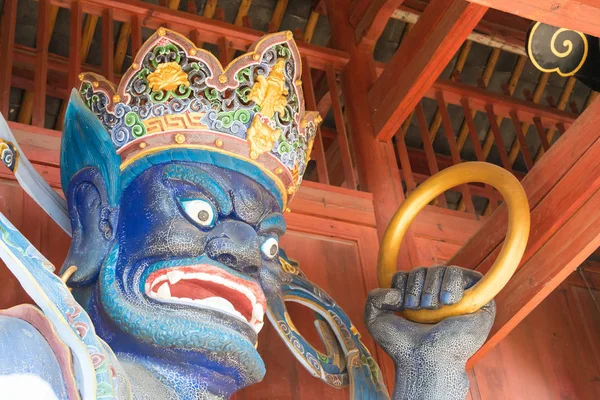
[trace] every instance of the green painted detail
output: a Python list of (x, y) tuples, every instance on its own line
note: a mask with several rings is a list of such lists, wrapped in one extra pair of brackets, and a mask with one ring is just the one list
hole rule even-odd
[(132, 134), (136, 139), (143, 136), (147, 133), (145, 125), (141, 122), (137, 113), (133, 112), (128, 112), (125, 116), (125, 125), (132, 128), (131, 130)]

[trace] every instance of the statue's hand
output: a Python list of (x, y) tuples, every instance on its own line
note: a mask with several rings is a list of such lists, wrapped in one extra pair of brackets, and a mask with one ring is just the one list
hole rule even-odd
[(376, 289), (370, 292), (365, 311), (365, 322), (369, 331), (376, 341), (396, 363), (396, 382), (394, 398), (411, 399), (464, 399), (469, 384), (464, 370), (466, 362), (481, 346), (485, 341), (493, 323), (496, 304), (492, 301), (478, 311), (471, 314), (447, 318), (436, 324), (421, 324), (410, 321), (395, 313), (402, 310), (435, 309), (456, 303), (462, 298), (464, 291), (474, 285), (481, 277), (481, 273), (452, 266), (448, 267), (441, 266), (426, 268), (416, 268), (409, 273), (401, 271), (395, 275), (390, 289)]

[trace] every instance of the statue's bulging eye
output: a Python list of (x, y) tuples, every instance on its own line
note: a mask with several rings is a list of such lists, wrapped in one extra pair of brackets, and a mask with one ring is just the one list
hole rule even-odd
[(181, 200), (180, 202), (183, 209), (188, 216), (190, 218), (196, 223), (204, 227), (209, 227), (213, 225), (215, 221), (216, 214), (212, 205), (208, 201), (199, 199), (193, 200)]
[(278, 243), (277, 239), (273, 238), (268, 238), (261, 246), (261, 250), (262, 252), (267, 258), (272, 259), (278, 254)]

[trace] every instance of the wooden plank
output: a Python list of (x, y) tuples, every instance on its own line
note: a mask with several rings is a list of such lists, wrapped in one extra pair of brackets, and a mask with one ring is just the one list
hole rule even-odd
[[(573, 77), (569, 77), (566, 81), (558, 101), (556, 108), (560, 110), (564, 110), (569, 100), (571, 94), (577, 81), (577, 79)], [(552, 142), (554, 137), (555, 130), (551, 128), (547, 130), (545, 135), (548, 142)], [(537, 153), (535, 157), (536, 162), (542, 157), (545, 152), (545, 150), (543, 146), (539, 148)], [(560, 129), (558, 125), (556, 129)]]
[(236, 17), (234, 23), (234, 24), (238, 26), (242, 26), (243, 24), (243, 19), (247, 16), (249, 11), (252, 4), (252, 0), (241, 0)]
[[(464, 98), (461, 101), (463, 107), (463, 111), (465, 116), (465, 121), (472, 144), (477, 161), (485, 161), (485, 159), (481, 145), (474, 122), (473, 117), (474, 114), (470, 108), (468, 99)], [(485, 185), (485, 189), (488, 194), (489, 203), (488, 204), (492, 210), (495, 210), (497, 206), (497, 203), (494, 199), (493, 189), (490, 185)], [(458, 208), (461, 212), (464, 207), (464, 202), (462, 198)]]
[(522, 125), (515, 111), (511, 111), (510, 114), (514, 129), (521, 148), (521, 152), (525, 161), (528, 170), (531, 170), (533, 167), (533, 161), (527, 145), (525, 135), (522, 129)]
[[(526, 63), (529, 59), (525, 56), (520, 56), (517, 61), (511, 73), (511, 76), (507, 84), (507, 94), (511, 96), (513, 95)], [(482, 149), (484, 154), (484, 161), (488, 157), (494, 143), (494, 137), (491, 128), (489, 128), (484, 138), (483, 143)], [(499, 126), (502, 123), (503, 117), (498, 115), (496, 121)], [(528, 128), (523, 128), (523, 131), (526, 132)]]
[(497, 309), (495, 321), (487, 341), (482, 347), (468, 362), (467, 368), (473, 365), (508, 334), (520, 322), (596, 249), (600, 246), (600, 215), (597, 211), (600, 207), (600, 191), (597, 191), (544, 245), (529, 261), (519, 269), (504, 288), (496, 297)]
[(302, 185), (296, 194), (290, 207), (293, 213), (305, 215), (318, 216), (329, 219), (343, 221), (366, 226), (375, 227), (376, 225), (372, 196), (367, 193), (325, 185), (319, 183), (307, 181), (303, 181)]
[[(473, 42), (468, 40), (463, 44), (457, 58), (457, 60), (454, 66), (450, 79), (455, 81), (457, 76), (461, 74), (469, 54), (472, 47)], [(429, 129), (432, 143), (436, 137), (442, 122), (441, 119), (441, 115), (439, 110), (437, 109)]]
[[(136, 0), (103, 0), (101, 4), (105, 7), (109, 7), (113, 10), (115, 21), (130, 22), (132, 17), (139, 16), (144, 27), (155, 30), (168, 23), (182, 31), (199, 30), (204, 40), (210, 43), (216, 43), (219, 37), (226, 36), (236, 50), (246, 50), (248, 46), (264, 37), (264, 32), (244, 27), (239, 27), (225, 22), (194, 15), (181, 11), (173, 10)], [(324, 70), (328, 64), (332, 64), (338, 69), (342, 68), (349, 60), (347, 53), (341, 51), (314, 45), (307, 43), (299, 42), (298, 47), (301, 54), (311, 62), (311, 67), (317, 69)], [(81, 0), (84, 12), (95, 15), (99, 15), (98, 0)], [(66, 3), (62, 0), (51, 0), (51, 4), (63, 7), (70, 7), (70, 3)]]
[(369, 92), (369, 100), (376, 137), (381, 141), (388, 141), (416, 104), (431, 86), (487, 10), (487, 7), (476, 6), (463, 0), (439, 0), (428, 5), (420, 19), (396, 52)]
[[(372, 192), (378, 234), (381, 238), (393, 214), (404, 199), (404, 194), (392, 143), (383, 143), (376, 141), (370, 117), (364, 113), (368, 108), (367, 94), (375, 77), (375, 65), (371, 53), (356, 46), (352, 27), (349, 23), (349, 0), (326, 0), (327, 14), (332, 35), (331, 44), (334, 48), (347, 52), (352, 60), (341, 72), (341, 81), (345, 102), (345, 109), (355, 150), (359, 174), (360, 190)], [(412, 231), (409, 229), (399, 255), (399, 267), (406, 270), (413, 266), (412, 261), (417, 259)], [(382, 365), (384, 375), (393, 382), (393, 366), (389, 361)]]
[[(352, 189), (356, 189), (357, 185), (357, 181), (355, 175), (347, 133), (340, 98), (336, 95), (331, 96), (332, 106), (337, 134), (337, 139), (339, 143), (341, 157), (344, 170), (344, 175), (347, 186)], [(338, 93), (336, 72), (330, 65), (327, 69), (327, 79), (330, 93)]]
[[(407, 194), (413, 191), (416, 187), (416, 183), (413, 174), (405, 141), (405, 137), (407, 126), (403, 124), (396, 135), (396, 147), (403, 177), (407, 188)], [(408, 118), (407, 121), (412, 120), (412, 114), (409, 120)]]
[(511, 169), (511, 165), (508, 159), (507, 153), (503, 141), (502, 135), (498, 125), (496, 121), (496, 115), (494, 112), (494, 107), (491, 103), (485, 106), (486, 110), (486, 114), (488, 118), (492, 132), (494, 136), (495, 142), (501, 161), (502, 165), (505, 169), (509, 170)]
[[(443, 93), (438, 91), (436, 94), (436, 98), (441, 115), (444, 129), (444, 131), (451, 154), (452, 160), (454, 165), (461, 163), (461, 160), (456, 143), (455, 137), (451, 122), (446, 106)], [(474, 204), (473, 206), (472, 198), (467, 185), (461, 185), (459, 189), (465, 202), (465, 205), (467, 212), (475, 214)]]
[[(23, 123), (30, 123), (32, 118), (33, 108), (34, 93), (31, 91), (26, 91), (23, 96), (19, 110), (17, 121)], [(49, 34), (47, 39), (48, 41), (47, 45), (48, 45), (53, 32), (59, 8), (55, 6), (51, 6), (49, 13), (49, 19), (48, 26)]]
[(36, 61), (37, 67), (35, 73), (33, 110), (32, 119), (33, 126), (44, 127), (46, 110), (46, 95), (48, 64), (48, 45), (50, 34), (49, 23), (50, 25), (50, 5), (49, 0), (40, 0), (38, 3), (38, 21), (36, 43), (37, 56)]
[(69, 48), (68, 77), (68, 88), (74, 88), (79, 86), (79, 79), (78, 77), (81, 71), (81, 42), (82, 6), (82, 2), (78, 0), (73, 0), (71, 4), (70, 28), (69, 41), (70, 41)]
[(15, 35), (17, 8), (18, 0), (5, 0), (3, 5), (2, 14), (2, 26), (0, 32), (0, 46), (3, 55), (3, 59), (0, 65), (0, 113), (8, 118), (10, 95), (13, 61), (13, 54)]
[(393, 12), (401, 5), (404, 0), (374, 0), (369, 3), (367, 10), (365, 10), (357, 24), (355, 30), (355, 39), (359, 46), (367, 46), (370, 50), (374, 49), (376, 43), (386, 26)]
[[(486, 66), (479, 81), (481, 88), (486, 89), (493, 74), (494, 70), (499, 58), (501, 51), (499, 48), (493, 48), (486, 64)], [(461, 152), (466, 141), (466, 139), (469, 133), (469, 128), (466, 122), (466, 117), (462, 124), (457, 137), (457, 144), (459, 152)], [(474, 118), (476, 113), (475, 111), (471, 111), (471, 117)]]
[[(318, 127), (314, 141), (312, 153), (310, 157), (315, 160), (318, 173), (318, 178), (320, 183), (329, 184), (329, 177), (327, 169), (327, 165), (320, 127)], [(302, 59), (302, 78), (303, 90), (307, 110), (317, 110), (317, 105), (313, 88), (311, 73), (311, 68), (308, 59)]]
[[(423, 144), (423, 148), (426, 156), (429, 169), (430, 177), (439, 172), (439, 170), (434, 149), (430, 137), (430, 133), (427, 127), (427, 124), (423, 108), (420, 102), (416, 105), (415, 110)], [(447, 204), (444, 192), (438, 197), (438, 204), (442, 207), (447, 208)]]
[(277, 32), (280, 28), (286, 9), (288, 4), (288, 0), (277, 0), (277, 2), (271, 19), (268, 25), (268, 32), (272, 33), (273, 32)]
[(508, 13), (514, 14), (531, 20), (543, 22), (547, 24), (583, 32), (596, 37), (600, 37), (600, 4), (593, 0), (563, 0), (558, 2), (555, 0), (468, 0), (471, 2), (479, 5), (496, 9)]
[(314, 33), (320, 14), (316, 11), (312, 10), (307, 21), (307, 23), (304, 30), (303, 37), (303, 41), (308, 43), (312, 42), (312, 40)]
[[(575, 180), (566, 181), (562, 184), (565, 191), (558, 199), (562, 198), (569, 199), (562, 202), (567, 206), (562, 208), (552, 208), (547, 214), (554, 221), (567, 218), (565, 214), (576, 210), (577, 205), (589, 197), (590, 192), (598, 182), (598, 177), (588, 172), (592, 171), (597, 162), (600, 153), (588, 155), (586, 159), (591, 165), (579, 164), (577, 169), (569, 175), (569, 173), (592, 147), (596, 150), (600, 149), (598, 145), (598, 134), (595, 128), (600, 122), (600, 101), (595, 101), (554, 145), (549, 150), (546, 157), (543, 157), (525, 177), (521, 182), (528, 196), (530, 209), (534, 210), (562, 180), (568, 177)], [(507, 220), (506, 208), (503, 204), (486, 222), (477, 234), (473, 236), (453, 258), (450, 263), (472, 269), (478, 268), (501, 244), (504, 239)], [(571, 196), (576, 192), (569, 186), (576, 183), (581, 197)], [(536, 225), (532, 224), (532, 233), (537, 231)], [(543, 235), (550, 235), (554, 232), (543, 232)], [(530, 239), (530, 243), (539, 243), (539, 241)]]
[(112, 9), (108, 8), (102, 11), (102, 69), (104, 77), (111, 82), (114, 82), (114, 72), (115, 68), (114, 63), (114, 54), (113, 47), (114, 49), (113, 26), (113, 13)]

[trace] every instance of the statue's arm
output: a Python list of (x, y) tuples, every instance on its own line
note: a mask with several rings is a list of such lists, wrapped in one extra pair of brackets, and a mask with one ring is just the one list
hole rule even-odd
[(55, 353), (45, 337), (30, 323), (22, 319), (0, 314), (0, 392), (7, 398), (26, 398), (65, 399), (69, 398), (69, 394), (60, 363)]
[(376, 289), (369, 294), (365, 315), (365, 320), (367, 327), (377, 343), (388, 353), (395, 363), (395, 384), (393, 398), (415, 400), (419, 399), (444, 400), (465, 399), (469, 384), (465, 369), (467, 360), (478, 350), (485, 341), (490, 330), (495, 316), (495, 306), (492, 302), (473, 314), (448, 318), (436, 324), (418, 324), (400, 317), (396, 312), (406, 309), (437, 308), (456, 303), (462, 296), (465, 289), (473, 285), (480, 277), (476, 272), (455, 267), (434, 267), (427, 269), (416, 269), (408, 273), (400, 273), (395, 276), (391, 289)]

